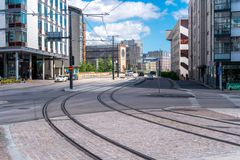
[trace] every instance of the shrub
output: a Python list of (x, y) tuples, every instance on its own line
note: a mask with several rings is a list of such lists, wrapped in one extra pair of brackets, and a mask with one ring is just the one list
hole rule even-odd
[(0, 84), (7, 84), (16, 83), (20, 83), (21, 81), (20, 80), (12, 79), (2, 79), (0, 82)]
[(171, 71), (172, 72), (161, 72), (161, 76), (167, 78), (169, 78), (175, 80), (179, 80), (179, 78), (177, 74), (175, 72)]

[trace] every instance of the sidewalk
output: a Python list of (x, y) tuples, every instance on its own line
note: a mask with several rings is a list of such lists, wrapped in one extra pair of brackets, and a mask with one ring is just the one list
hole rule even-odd
[(10, 160), (6, 150), (6, 144), (4, 142), (5, 137), (4, 139), (3, 129), (1, 127), (0, 129), (0, 155), (1, 159), (8, 160)]
[(54, 81), (52, 80), (31, 80), (33, 81), (28, 81), (24, 83), (25, 82), (11, 84), (1, 85), (0, 86), (0, 91), (9, 90), (20, 89), (24, 89), (34, 87), (38, 87), (48, 85), (54, 84)]

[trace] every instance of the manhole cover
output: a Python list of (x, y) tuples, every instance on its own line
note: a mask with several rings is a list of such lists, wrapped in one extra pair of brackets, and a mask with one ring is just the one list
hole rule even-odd
[(22, 108), (17, 108), (20, 110), (28, 110), (29, 108), (24, 107)]

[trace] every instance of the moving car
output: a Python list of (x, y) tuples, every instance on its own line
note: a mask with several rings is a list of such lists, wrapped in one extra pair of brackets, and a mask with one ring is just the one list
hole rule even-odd
[(60, 75), (56, 77), (55, 82), (66, 82), (68, 78), (67, 77), (63, 75)]

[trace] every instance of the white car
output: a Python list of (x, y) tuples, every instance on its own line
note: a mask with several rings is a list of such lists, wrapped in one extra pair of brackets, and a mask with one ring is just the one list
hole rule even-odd
[(56, 77), (55, 82), (66, 82), (68, 79), (68, 77), (61, 75), (60, 75)]

